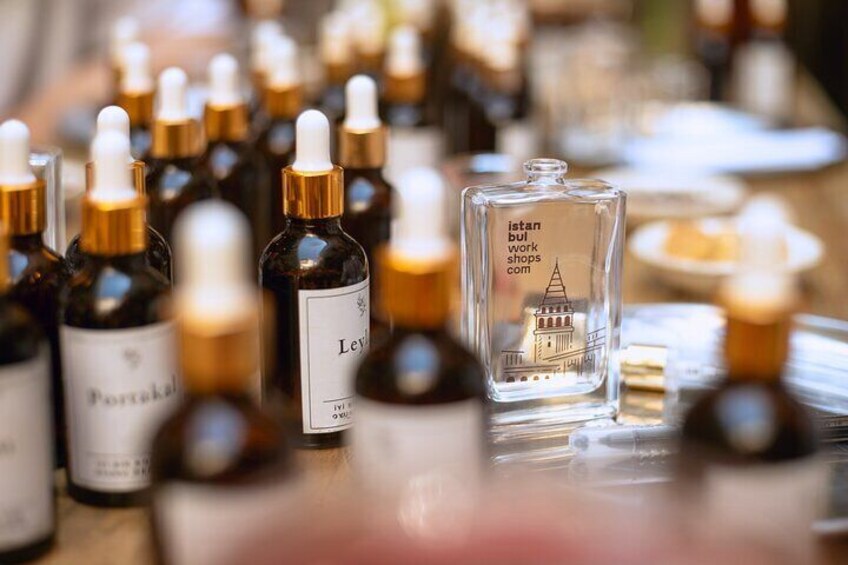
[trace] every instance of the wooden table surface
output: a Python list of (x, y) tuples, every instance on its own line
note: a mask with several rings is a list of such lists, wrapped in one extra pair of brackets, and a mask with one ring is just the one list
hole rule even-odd
[[(848, 162), (809, 174), (794, 174), (747, 179), (752, 191), (774, 193), (785, 199), (796, 213), (798, 225), (822, 238), (827, 248), (825, 259), (805, 280), (805, 311), (819, 315), (848, 319), (848, 239), (846, 232), (848, 225)], [(101, 510), (72, 502), (63, 491), (64, 480), (59, 472), (59, 530), (57, 547), (41, 561), (50, 564), (80, 564), (120, 563), (126, 565), (149, 562), (149, 542), (145, 511), (138, 509)], [(662, 286), (653, 279), (649, 270), (628, 255), (625, 261), (624, 292), (625, 303), (692, 301), (692, 297)], [(798, 123), (805, 125), (823, 125), (845, 131), (845, 121), (810, 79), (800, 78), (796, 104)], [(347, 450), (338, 449), (298, 453), (299, 461), (309, 480), (328, 486), (338, 484), (348, 473)], [(75, 97), (56, 87), (14, 114), (34, 125), (35, 139), (50, 142), (51, 128), (49, 122), (58, 115), (56, 105), (66, 100), (69, 105)], [(102, 92), (103, 75), (88, 68), (67, 83), (76, 85), (77, 99), (91, 97), (91, 91)], [(841, 540), (827, 542), (827, 562), (848, 562), (848, 544)]]

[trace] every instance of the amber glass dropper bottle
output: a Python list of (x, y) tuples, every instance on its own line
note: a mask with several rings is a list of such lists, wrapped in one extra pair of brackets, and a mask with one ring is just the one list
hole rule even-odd
[[(148, 225), (148, 246), (146, 252), (147, 263), (170, 281), (172, 270), (172, 260), (170, 248), (162, 235)], [(126, 112), (118, 106), (110, 106), (105, 108), (98, 114), (97, 123), (97, 134), (107, 131), (113, 131), (130, 138), (130, 119)], [(81, 236), (77, 235), (71, 241), (66, 251), (65, 258), (71, 273), (77, 273), (82, 267), (84, 255), (80, 247)], [(137, 160), (131, 158), (129, 164), (131, 170), (134, 187), (139, 194), (145, 195), (145, 165), (143, 161)], [(94, 163), (89, 161), (86, 165), (86, 187), (94, 187)]]
[(170, 242), (172, 226), (179, 213), (190, 204), (203, 199), (212, 197), (216, 191), (215, 181), (201, 165), (200, 158), (203, 152), (200, 123), (188, 116), (186, 95), (187, 77), (181, 69), (173, 67), (162, 72), (159, 78), (159, 108), (154, 121), (151, 151), (146, 180), (147, 195), (149, 202), (149, 223)]
[(380, 315), (391, 319), (393, 330), (388, 340), (373, 347), (357, 371), (355, 385), (356, 421), (351, 433), (354, 467), (358, 479), (371, 492), (398, 494), (414, 477), (439, 475), (470, 488), (481, 476), (485, 462), (485, 374), (477, 359), (449, 334), (448, 325), (457, 277), (458, 255), (447, 234), (444, 216), (445, 191), (440, 177), (432, 169), (412, 169), (401, 178), (391, 242), (379, 250), (376, 278), (381, 302)]
[(270, 234), (277, 234), (285, 228), (285, 218), (283, 210), (282, 170), (293, 162), (295, 150), (295, 121), (303, 107), (303, 92), (298, 65), (297, 46), (294, 41), (287, 37), (280, 37), (273, 42), (269, 64), (269, 73), (262, 99), (263, 109), (258, 115), (259, 129), (256, 147), (263, 158), (266, 171), (263, 181), (267, 183), (266, 191), (270, 196)]
[(53, 406), (56, 446), (56, 464), (62, 466), (65, 461), (64, 428), (62, 390), (62, 370), (58, 328), (59, 294), (69, 275), (65, 261), (43, 243), (43, 235), (46, 225), (46, 208), (45, 183), (35, 177), (29, 165), (30, 143), (29, 129), (22, 122), (11, 120), (0, 125), (0, 223), (5, 224), (9, 237), (8, 253), (1, 260), (9, 263), (11, 282), (8, 292), (9, 297), (25, 307), (40, 326), (50, 345)]
[(165, 307), (170, 293), (170, 282), (147, 264), (146, 198), (134, 189), (129, 166), (129, 142), (124, 135), (108, 131), (95, 137), (92, 149), (95, 170), (94, 185), (84, 194), (81, 247), (84, 256), (83, 269), (72, 278), (62, 293), (61, 331), (68, 429), (67, 489), (76, 501), (99, 506), (127, 506), (145, 503), (149, 485), (149, 452), (153, 431), (180, 402), (174, 326)]
[(746, 214), (743, 242), (743, 271), (727, 280), (721, 291), (719, 300), (725, 308), (727, 319), (724, 349), (727, 372), (725, 381), (717, 390), (707, 393), (692, 407), (685, 420), (680, 455), (682, 472), (698, 497), (693, 501), (698, 511), (699, 527), (728, 527), (735, 535), (779, 552), (791, 562), (811, 562), (813, 521), (819, 517), (826, 480), (825, 464), (817, 455), (815, 425), (807, 411), (787, 389), (783, 375), (789, 352), (792, 317), (796, 303), (796, 282), (793, 276), (780, 270), (785, 259), (784, 226), (771, 220)]
[(238, 62), (230, 54), (219, 54), (213, 58), (209, 66), (209, 97), (204, 109), (204, 123), (208, 145), (202, 161), (208, 172), (215, 180), (221, 197), (237, 206), (248, 219), (252, 228), (253, 242), (252, 260), (254, 264), (271, 237), (266, 212), (270, 205), (267, 191), (263, 190), (260, 181), (260, 162), (250, 137), (250, 124), (248, 107), (241, 90)]
[(364, 250), (340, 227), (343, 208), (343, 170), (330, 161), (330, 128), (327, 118), (317, 110), (307, 110), (297, 120), (297, 156), (294, 163), (284, 170), (285, 212), (288, 222), (286, 229), (269, 244), (260, 260), (260, 284), (274, 298), (274, 305), (266, 305), (263, 317), (276, 327), (275, 351), (278, 364), (264, 368), (266, 400), (274, 404), (280, 396), (296, 442), (303, 447), (335, 447), (341, 445), (341, 435), (352, 423), (351, 403), (354, 371), (369, 343), (369, 270)]
[[(372, 269), (376, 269), (375, 254), (378, 246), (389, 240), (392, 208), (392, 187), (383, 177), (383, 167), (386, 161), (387, 131), (379, 119), (378, 108), (377, 86), (373, 79), (364, 75), (357, 75), (349, 80), (346, 86), (346, 117), (339, 130), (339, 161), (345, 172), (345, 211), (342, 221), (343, 229), (362, 246)], [(375, 316), (377, 308), (372, 308), (372, 333), (378, 324)], [(375, 287), (371, 288), (371, 304), (376, 306)]]
[(46, 341), (35, 320), (10, 295), (9, 248), (4, 226), (0, 222), (0, 447), (0, 484), (0, 516), (4, 517), (0, 531), (0, 563), (15, 563), (31, 561), (47, 552), (54, 545), (56, 525), (54, 485), (53, 438), (51, 411), (49, 358)]
[(151, 465), (153, 477), (153, 520), (157, 551), (162, 563), (215, 563), (228, 551), (248, 541), (269, 511), (288, 504), (292, 490), (293, 465), (290, 449), (282, 427), (258, 407), (252, 393), (256, 390), (260, 367), (260, 297), (249, 260), (249, 228), (242, 214), (232, 205), (221, 202), (203, 202), (189, 208), (174, 227), (180, 282), (174, 294), (180, 351), (180, 364), (187, 396), (178, 410), (164, 423), (154, 438)]
[(123, 51), (123, 72), (116, 104), (127, 112), (130, 123), (130, 132), (131, 152), (133, 157), (138, 160), (143, 161), (148, 158), (151, 146), (152, 138), (151, 128), (153, 120), (154, 108), (154, 95), (155, 87), (150, 68), (150, 55), (148, 46), (142, 43), (136, 42), (125, 47)]

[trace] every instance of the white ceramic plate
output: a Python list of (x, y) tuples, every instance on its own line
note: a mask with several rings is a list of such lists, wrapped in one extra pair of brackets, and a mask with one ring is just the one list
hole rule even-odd
[[(647, 224), (637, 229), (629, 238), (628, 248), (637, 259), (653, 268), (653, 273), (666, 284), (685, 291), (700, 295), (712, 295), (716, 292), (721, 281), (736, 271), (738, 263), (723, 261), (708, 261), (690, 260), (668, 255), (665, 250), (666, 241), (669, 233), (670, 221), (660, 221)], [(786, 268), (789, 272), (802, 273), (818, 265), (823, 257), (824, 247), (820, 239), (806, 231), (791, 226), (787, 228), (786, 239), (788, 255)], [(737, 221), (732, 218), (707, 218), (699, 221), (727, 225), (725, 229), (734, 229)]]
[(736, 178), (728, 176), (705, 176), (701, 174), (677, 170), (643, 170), (627, 168), (611, 168), (595, 172), (592, 176), (602, 179), (623, 189), (627, 194), (627, 212), (630, 225), (640, 224), (651, 220), (692, 218), (730, 214), (738, 210), (746, 196), (747, 190), (745, 183)]

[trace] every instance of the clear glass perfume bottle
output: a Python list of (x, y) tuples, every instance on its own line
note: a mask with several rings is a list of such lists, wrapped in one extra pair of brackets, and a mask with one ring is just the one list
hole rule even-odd
[(618, 349), (621, 317), (621, 273), (625, 227), (625, 193), (599, 180), (566, 180), (567, 163), (552, 159), (534, 159), (525, 163), (527, 181), (506, 185), (465, 188), (462, 204), (463, 300), (463, 331), (468, 344), (478, 354), (486, 370), (494, 433), (520, 437), (539, 428), (556, 428), (591, 419), (615, 417), (618, 409), (619, 389)]

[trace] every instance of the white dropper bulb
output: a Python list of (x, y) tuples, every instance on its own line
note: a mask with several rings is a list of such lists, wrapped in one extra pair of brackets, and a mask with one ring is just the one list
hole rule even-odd
[(9, 120), (0, 125), (0, 184), (14, 186), (34, 182), (36, 178), (29, 165), (30, 145), (30, 131), (23, 122), (16, 120)]
[(334, 169), (330, 156), (330, 130), (328, 118), (321, 112), (317, 110), (307, 110), (298, 117), (296, 124), (296, 157), (291, 169), (300, 172), (326, 172)]
[(251, 40), (251, 66), (254, 71), (265, 72), (268, 70), (268, 60), (272, 43), (278, 37), (284, 36), (282, 28), (280, 24), (273, 20), (263, 20), (254, 27)]
[(186, 93), (188, 79), (185, 73), (182, 69), (175, 67), (169, 67), (160, 74), (158, 87), (159, 97), (159, 106), (157, 118), (164, 121), (180, 121), (188, 119)]
[(110, 55), (114, 64), (122, 65), (123, 61), (123, 51), (126, 46), (138, 39), (140, 32), (140, 28), (138, 22), (134, 17), (126, 16), (118, 19), (113, 23), (110, 34)]
[(218, 107), (229, 107), (241, 104), (243, 99), (239, 83), (239, 69), (237, 60), (231, 54), (218, 54), (211, 61), (208, 68), (210, 92), (209, 97), (209, 104)]
[(92, 144), (92, 160), (95, 168), (94, 185), (88, 196), (90, 200), (98, 202), (120, 202), (133, 200), (138, 196), (133, 186), (130, 169), (126, 163), (131, 160), (130, 153), (130, 145), (128, 137), (115, 131), (106, 131), (97, 135)]
[(270, 69), (268, 80), (268, 85), (275, 88), (284, 88), (299, 85), (301, 81), (298, 65), (297, 55), (298, 51), (297, 44), (290, 38), (286, 36), (282, 36), (275, 39), (271, 48)]
[(349, 129), (362, 130), (379, 128), (381, 124), (378, 114), (377, 91), (376, 81), (365, 75), (356, 75), (347, 82), (345, 91), (346, 95), (346, 116), (344, 122), (344, 127)]
[(255, 307), (255, 294), (249, 265), (250, 247), (250, 228), (244, 215), (233, 205), (225, 202), (211, 200), (192, 205), (178, 219), (174, 227), (175, 261), (179, 268), (178, 277), (178, 291), (182, 307), (180, 313), (210, 321), (240, 318), (249, 307)]
[(322, 59), (325, 63), (342, 64), (349, 62), (352, 57), (350, 24), (346, 14), (337, 11), (326, 14), (321, 21), (319, 31), (319, 46)]
[[(130, 120), (126, 111), (122, 108), (118, 106), (112, 105), (104, 108), (98, 113), (96, 128), (97, 136), (108, 131), (115, 132), (129, 139), (130, 135)], [(129, 158), (130, 163), (136, 161), (131, 157)]]
[(123, 72), (121, 88), (123, 92), (138, 93), (144, 93), (151, 92), (154, 86), (150, 68), (150, 50), (146, 44), (139, 42), (135, 42), (126, 46), (123, 51)]
[(406, 76), (418, 74), (423, 69), (420, 34), (417, 29), (407, 24), (396, 28), (391, 34), (386, 69), (388, 74), (395, 76)]
[(443, 179), (435, 170), (428, 168), (414, 168), (402, 175), (396, 189), (399, 197), (397, 201), (391, 236), (391, 249), (393, 253), (412, 260), (426, 261), (443, 259), (450, 251), (451, 243), (446, 234), (445, 215), (445, 189)]

